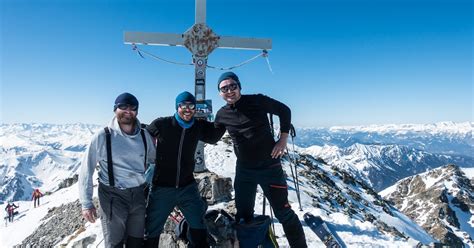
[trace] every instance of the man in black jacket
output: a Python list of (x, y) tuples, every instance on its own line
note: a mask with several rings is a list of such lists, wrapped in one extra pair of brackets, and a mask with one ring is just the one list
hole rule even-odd
[[(216, 114), (215, 123), (216, 127), (225, 127), (233, 140), (234, 150), (237, 157), (236, 173), (234, 184), (237, 213), (237, 221), (243, 220), (249, 222), (253, 217), (257, 185), (261, 186), (273, 209), (277, 218), (282, 224), (289, 243), (291, 247), (307, 247), (304, 233), (300, 221), (288, 202), (288, 192), (286, 180), (280, 161), (286, 147), (288, 135), (291, 124), (291, 111), (286, 105), (269, 97), (260, 94), (256, 95), (241, 95), (241, 85), (238, 76), (231, 72), (225, 72), (218, 80), (218, 88), (222, 97), (227, 103)], [(275, 143), (267, 116), (268, 112), (279, 116), (280, 122), (280, 139)]]
[(147, 208), (146, 229), (147, 234), (146, 247), (158, 247), (159, 237), (167, 218), (175, 206), (181, 210), (187, 221), (189, 226), (190, 247), (208, 247), (206, 227), (204, 223), (204, 216), (207, 206), (201, 197), (193, 174), (195, 166), (194, 154), (199, 140), (208, 143), (215, 143), (220, 139), (225, 131), (225, 128), (216, 128), (213, 123), (203, 120), (194, 118), (196, 103), (195, 97), (190, 92), (183, 92), (176, 97), (176, 112), (173, 116), (157, 118), (146, 128), (156, 139), (156, 165), (153, 180), (153, 185), (149, 200), (149, 204)]

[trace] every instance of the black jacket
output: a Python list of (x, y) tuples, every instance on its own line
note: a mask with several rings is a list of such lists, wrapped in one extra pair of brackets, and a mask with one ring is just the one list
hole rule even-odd
[(185, 130), (179, 125), (174, 116), (155, 119), (147, 128), (151, 135), (157, 138), (155, 172), (153, 178), (153, 184), (158, 186), (169, 187), (183, 187), (195, 181), (193, 174), (195, 166), (195, 161), (194, 156), (198, 141), (200, 140), (207, 143), (216, 143), (222, 136), (225, 131), (223, 128), (216, 128), (213, 123), (203, 120), (196, 119), (192, 127)]
[(291, 111), (286, 105), (265, 95), (259, 94), (257, 95), (242, 95), (240, 99), (233, 105), (228, 104), (222, 107), (216, 114), (215, 123), (216, 127), (225, 127), (233, 140), (235, 154), (239, 160), (247, 162), (271, 159), (271, 152), (275, 144), (275, 142), (268, 119), (267, 114), (270, 113), (279, 116), (280, 122), (280, 130), (284, 133), (288, 133), (291, 125)]

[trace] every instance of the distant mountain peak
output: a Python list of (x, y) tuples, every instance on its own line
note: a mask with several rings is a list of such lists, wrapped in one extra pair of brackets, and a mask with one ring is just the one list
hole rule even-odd
[(400, 181), (380, 193), (387, 200), (394, 203), (395, 206), (443, 243), (448, 244), (454, 247), (461, 247), (465, 244), (474, 245), (473, 240), (474, 232), (471, 221), (472, 213), (474, 210), (474, 188), (471, 182), (460, 169), (459, 167), (453, 164), (449, 164), (417, 175), (411, 176)]
[(457, 163), (466, 166), (470, 166), (474, 165), (474, 159), (469, 157), (462, 157), (440, 154), (434, 154), (403, 145), (392, 144), (388, 145), (370, 144), (364, 144), (356, 143), (347, 147), (325, 146), (324, 147), (314, 146), (307, 148), (301, 148), (301, 152), (310, 154), (316, 157), (320, 157), (330, 164), (341, 168), (350, 172), (359, 179), (366, 182), (378, 191), (390, 186), (402, 178), (426, 171), (444, 165), (452, 163)]

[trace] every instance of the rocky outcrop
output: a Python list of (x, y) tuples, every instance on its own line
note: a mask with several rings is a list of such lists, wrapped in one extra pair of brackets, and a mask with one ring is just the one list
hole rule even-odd
[(460, 211), (470, 214), (474, 212), (474, 188), (471, 182), (462, 172), (457, 166), (451, 164), (431, 171), (407, 178), (397, 183), (394, 191), (384, 197), (391, 202), (405, 214), (416, 222), (429, 233), (443, 244), (452, 247), (462, 247), (464, 242), (473, 246), (472, 238), (466, 231), (462, 229), (461, 221), (455, 212)]
[[(202, 197), (205, 198), (209, 206), (219, 203), (225, 202), (224, 210), (232, 215), (235, 215), (235, 205), (232, 199), (232, 193), (233, 189), (232, 184), (232, 180), (229, 178), (222, 177), (212, 172), (207, 171), (199, 173), (195, 173), (195, 177), (198, 184), (198, 188)], [(165, 224), (164, 229), (160, 237), (160, 247), (181, 248), (187, 247), (185, 241), (178, 238), (175, 233), (177, 224), (176, 221), (169, 218)], [(218, 246), (223, 248), (232, 247), (229, 243), (229, 246)]]
[(48, 214), (41, 220), (42, 224), (36, 229), (34, 233), (29, 236), (22, 242), (21, 247), (51, 247), (57, 244), (66, 237), (81, 229), (85, 223), (81, 214), (81, 206), (78, 199), (73, 202), (49, 209)]
[[(366, 184), (352, 176), (351, 174), (335, 166), (331, 166), (332, 174), (328, 174), (325, 170), (318, 168), (318, 164), (321, 166), (327, 166), (321, 158), (315, 158), (310, 155), (304, 154), (300, 154), (296, 162), (305, 166), (299, 168), (299, 175), (307, 179), (310, 184), (314, 186), (313, 191), (304, 192), (313, 198), (313, 206), (322, 209), (328, 209), (328, 213), (341, 211), (351, 217), (364, 220), (373, 223), (378, 230), (383, 233), (388, 233), (397, 237), (405, 239), (407, 237), (394, 227), (387, 224), (370, 213), (371, 209), (377, 209), (384, 212), (389, 215), (394, 216), (392, 204), (385, 200)], [(341, 186), (336, 183), (337, 179), (343, 182), (347, 188)], [(369, 201), (362, 194), (370, 196), (373, 200)], [(354, 189), (359, 189), (364, 190), (358, 192)]]
[(233, 190), (231, 178), (227, 178), (221, 177), (214, 173), (207, 171), (208, 172), (195, 173), (195, 177), (198, 182), (198, 187), (201, 194), (207, 201), (208, 204), (212, 205), (221, 202), (229, 202), (232, 198), (231, 194)]
[(61, 189), (69, 187), (76, 183), (78, 180), (78, 174), (75, 174), (73, 177), (67, 178), (63, 180), (63, 181), (59, 183), (58, 187), (59, 188), (55, 190), (57, 191)]

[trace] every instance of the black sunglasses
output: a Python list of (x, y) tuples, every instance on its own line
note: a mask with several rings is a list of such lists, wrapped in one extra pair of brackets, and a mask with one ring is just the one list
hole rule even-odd
[(179, 103), (178, 105), (181, 109), (185, 110), (189, 109), (190, 110), (194, 110), (196, 106), (194, 105), (196, 104), (190, 103)]
[(221, 91), (219, 92), (226, 93), (230, 90), (231, 91), (232, 91), (236, 90), (238, 87), (238, 85), (236, 84), (230, 84), (225, 86), (224, 86), (218, 89)]
[(138, 106), (129, 104), (121, 103), (117, 104), (116, 103), (116, 107), (122, 110), (126, 110), (130, 108), (130, 110), (135, 111), (138, 109)]

